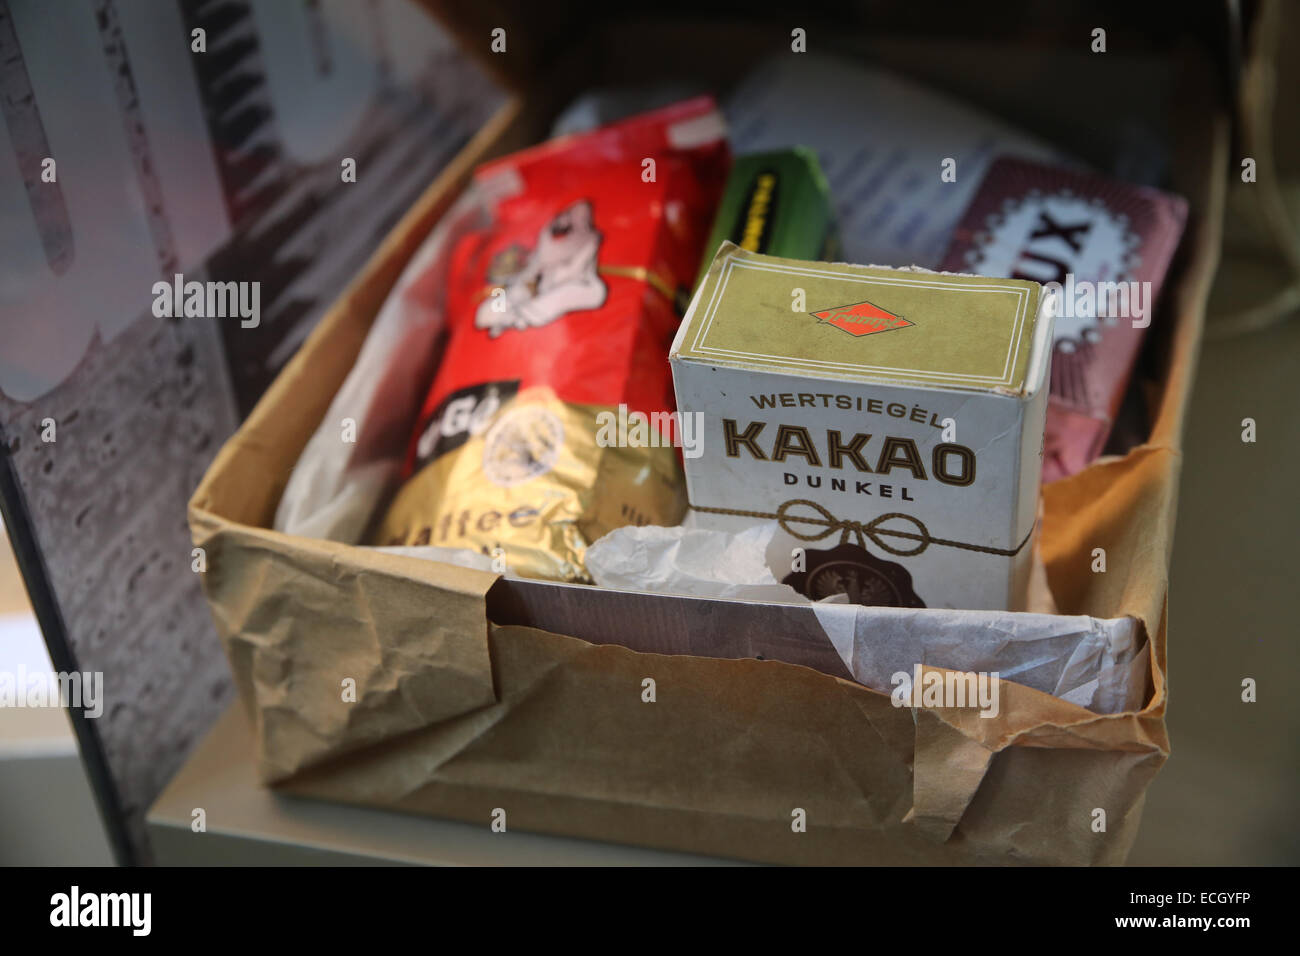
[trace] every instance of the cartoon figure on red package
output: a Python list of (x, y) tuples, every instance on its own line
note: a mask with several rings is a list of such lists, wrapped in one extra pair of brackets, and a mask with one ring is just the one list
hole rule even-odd
[(516, 245), (496, 256), (488, 279), (500, 285), (476, 308), (475, 327), (487, 330), (493, 339), (510, 329), (521, 330), (545, 326), (568, 312), (599, 308), (606, 301), (607, 287), (598, 275), (597, 255), (602, 239), (601, 233), (594, 227), (591, 201), (581, 200), (565, 208), (540, 231), (535, 247), (517, 271), (511, 268), (522, 252)]

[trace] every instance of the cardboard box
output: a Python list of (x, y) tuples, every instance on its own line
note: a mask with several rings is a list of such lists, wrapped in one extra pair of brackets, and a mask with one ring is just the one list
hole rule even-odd
[[(891, 606), (1026, 610), (1038, 492), (1053, 304), (1035, 282), (798, 261), (752, 253), (725, 243), (700, 286), (670, 351), (679, 413), (697, 416), (700, 452), (685, 459), (689, 501), (698, 514), (775, 519), (801, 548), (776, 575), (784, 579), (800, 563), (799, 591), (818, 600), (849, 589), (856, 603)], [(806, 560), (834, 545), (837, 531), (841, 550), (827, 568), (809, 569)]]
[[(401, 269), (478, 161), (536, 139), (567, 92), (562, 79), (602, 63), (606, 80), (702, 64), (716, 80), (744, 68), (743, 28), (726, 23), (723, 35), (669, 25), (636, 28), (638, 44), (621, 46), (605, 34), (546, 75), (552, 80), (503, 109), (403, 220), (217, 457), (189, 505), (194, 542), (208, 553), (204, 586), (254, 732), (261, 778), (289, 793), (489, 824), (500, 809), (514, 828), (720, 855), (789, 863), (1119, 863), (1133, 841), (1145, 788), (1166, 757), (1166, 594), (1183, 420), (1217, 253), (1227, 164), (1228, 124), (1200, 60), (1158, 62), (1192, 89), (1176, 122), (1173, 189), (1190, 199), (1190, 229), (1166, 290), (1158, 347), (1154, 423), (1147, 441), (1122, 458), (1099, 462), (1044, 492), (1043, 552), (1052, 589), (1063, 613), (1135, 619), (1150, 641), (1147, 701), (1140, 709), (1102, 715), (1020, 684), (1004, 682), (1001, 714), (987, 720), (968, 710), (895, 708), (887, 695), (852, 682), (815, 609), (680, 598), (495, 578), (489, 574), (269, 530), (285, 480), (354, 361), (376, 312)], [(876, 62), (897, 67), (923, 62), (968, 89), (978, 76), (986, 95), (1026, 121), (1089, 108), (1109, 75), (1062, 70), (1059, 53), (1045, 50), (1038, 65), (1053, 79), (1050, 102), (1017, 109), (1005, 90), (1023, 90), (1023, 64), (1002, 50), (934, 57), (929, 42), (904, 41), (876, 47)], [(526, 49), (502, 69), (538, 70), (545, 57)], [(656, 41), (673, 56), (638, 60), (625, 52)], [(1108, 573), (1090, 571), (1096, 548), (1107, 551)], [(658, 687), (655, 704), (642, 700), (647, 677)], [(339, 686), (355, 681), (356, 701), (343, 701)], [(856, 626), (871, 630), (872, 609), (863, 609)], [(1095, 830), (1097, 808), (1106, 810), (1106, 831)]]

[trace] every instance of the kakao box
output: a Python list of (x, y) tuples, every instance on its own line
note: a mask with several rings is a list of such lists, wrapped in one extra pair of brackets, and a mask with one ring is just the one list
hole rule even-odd
[(697, 417), (700, 454), (685, 459), (689, 501), (703, 521), (729, 524), (766, 518), (779, 522), (790, 547), (779, 549), (775, 574), (816, 600), (842, 593), (857, 604), (1015, 610), (1024, 606), (1037, 512), (1054, 302), (1036, 282), (792, 260), (755, 254), (728, 243), (719, 250), (675, 338), (670, 354), (679, 412)]

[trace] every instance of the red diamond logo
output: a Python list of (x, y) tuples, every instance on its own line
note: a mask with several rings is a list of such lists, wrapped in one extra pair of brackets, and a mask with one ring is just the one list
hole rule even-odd
[(855, 336), (861, 336), (888, 331), (914, 325), (911, 321), (864, 301), (856, 304), (841, 306), (811, 314), (821, 322), (835, 326)]

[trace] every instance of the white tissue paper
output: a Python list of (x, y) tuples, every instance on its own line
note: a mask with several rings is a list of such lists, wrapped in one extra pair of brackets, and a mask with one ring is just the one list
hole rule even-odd
[[(443, 217), (403, 271), (376, 318), (355, 363), (299, 459), (276, 511), (274, 526), (278, 531), (354, 544), (362, 540), (377, 506), (385, 500), (399, 477), (412, 425), (427, 390), (443, 319), (437, 298), (426, 291), (443, 287), (451, 248), (466, 231), (488, 225), (487, 213), (481, 192), (471, 185)], [(340, 441), (342, 424), (347, 418), (356, 423), (356, 443)], [(424, 294), (410, 294), (418, 282)]]
[(856, 681), (887, 694), (893, 690), (893, 675), (912, 672), (917, 663), (964, 671), (992, 673), (1104, 714), (1140, 708), (1146, 693), (1147, 651), (1135, 618), (1106, 619), (1057, 614), (1040, 557), (1035, 553), (1028, 613), (872, 607), (846, 604), (843, 597), (815, 603), (777, 579), (771, 569), (796, 541), (775, 522), (691, 513), (681, 527), (625, 527), (606, 534), (588, 548), (586, 566), (599, 587), (773, 603), (811, 604), (823, 630)]

